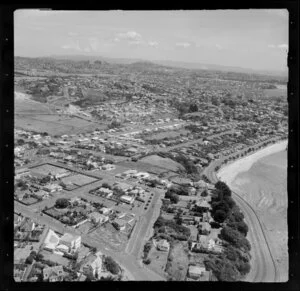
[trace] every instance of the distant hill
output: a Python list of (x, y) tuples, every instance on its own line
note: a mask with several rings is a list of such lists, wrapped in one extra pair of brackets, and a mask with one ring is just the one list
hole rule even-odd
[(152, 62), (154, 62), (154, 63), (167, 66), (183, 68), (188, 69), (196, 69), (205, 70), (222, 71), (233, 72), (251, 74), (257, 74), (274, 76), (287, 77), (288, 75), (288, 71), (277, 71), (259, 70), (255, 70), (247, 68), (236, 67), (230, 66), (226, 66), (210, 64), (192, 63), (187, 62), (171, 61), (165, 61), (157, 60)]
[(288, 77), (288, 70), (284, 71), (257, 70), (246, 68), (237, 67), (231, 66), (225, 66), (213, 64), (207, 64), (184, 62), (177, 61), (159, 60), (155, 60), (151, 61), (139, 59), (132, 58), (111, 58), (99, 56), (75, 55), (52, 55), (51, 58), (60, 59), (65, 59), (77, 61), (81, 61), (86, 60), (95, 61), (97, 60), (115, 64), (128, 64), (139, 63), (145, 65), (156, 64), (164, 66), (181, 68), (188, 69), (209, 70), (216, 71), (231, 72), (251, 74), (256, 74), (273, 76), (282, 77)]

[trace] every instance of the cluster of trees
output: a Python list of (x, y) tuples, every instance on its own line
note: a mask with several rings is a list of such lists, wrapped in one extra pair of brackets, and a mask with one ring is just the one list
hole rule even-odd
[(165, 194), (165, 198), (171, 199), (170, 200), (171, 202), (176, 204), (176, 202), (177, 204), (179, 200), (179, 196), (170, 189), (168, 189), (168, 190)]
[(68, 199), (64, 198), (60, 198), (56, 200), (55, 204), (55, 208), (63, 209), (68, 207), (70, 203)]
[(215, 221), (219, 223), (223, 223), (229, 216), (233, 207), (236, 205), (234, 201), (231, 197), (231, 191), (227, 185), (223, 182), (219, 181), (215, 185), (217, 195), (212, 199), (212, 210), (211, 212), (213, 217)]
[(113, 120), (108, 126), (109, 129), (119, 128), (121, 126), (121, 122), (116, 120)]
[(43, 255), (39, 253), (38, 253), (35, 251), (31, 251), (29, 256), (26, 258), (25, 263), (28, 264), (32, 264), (33, 262), (33, 260), (39, 261), (43, 260)]
[(223, 253), (216, 256), (208, 256), (204, 263), (209, 270), (212, 270), (217, 279), (221, 281), (235, 281), (239, 279), (250, 271), (250, 266), (249, 262), (250, 258), (249, 251), (250, 253), (251, 246), (246, 237), (248, 232), (248, 227), (244, 220), (244, 216), (232, 198), (230, 188), (223, 182), (220, 181), (215, 184), (215, 191), (216, 195), (213, 197), (212, 204), (212, 214), (216, 222), (225, 224), (220, 233), (220, 238), (227, 243)]
[(190, 159), (185, 156), (181, 154), (176, 156), (173, 159), (177, 162), (181, 164), (185, 169), (188, 174), (199, 174), (198, 169)]
[(160, 216), (159, 216), (154, 225), (154, 228), (156, 232), (160, 233), (160, 236), (167, 233), (167, 228), (171, 229), (176, 233), (170, 234), (173, 238), (180, 240), (188, 240), (188, 237), (189, 239), (191, 233), (189, 228), (183, 226), (179, 224), (172, 220), (167, 220)]
[(198, 112), (198, 107), (196, 103), (184, 102), (179, 102), (174, 104), (175, 108), (178, 110), (179, 114), (179, 116), (183, 116), (185, 114), (194, 112)]
[(104, 263), (107, 270), (113, 274), (116, 275), (120, 272), (120, 268), (118, 264), (111, 258), (113, 257), (107, 256), (105, 259)]

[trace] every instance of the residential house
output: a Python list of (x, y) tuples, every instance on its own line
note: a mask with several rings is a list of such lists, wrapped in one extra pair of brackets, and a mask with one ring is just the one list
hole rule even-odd
[(170, 245), (168, 241), (164, 239), (157, 241), (156, 244), (157, 249), (163, 251), (169, 251), (170, 247)]
[(97, 224), (98, 223), (102, 224), (109, 220), (108, 216), (102, 214), (97, 212), (93, 212), (89, 214), (89, 217), (92, 222)]
[(59, 266), (49, 267), (45, 267), (43, 270), (43, 280), (45, 281), (54, 282), (63, 281), (64, 275), (63, 267), (60, 264)]
[(135, 199), (134, 196), (123, 195), (120, 197), (120, 201), (124, 202), (128, 204), (132, 204), (133, 203)]
[(199, 266), (195, 265), (197, 266), (189, 266), (188, 273), (188, 277), (195, 280), (200, 281), (210, 281), (211, 276), (211, 272), (206, 270), (206, 268), (204, 267)]
[(60, 239), (59, 237), (53, 230), (49, 229), (48, 233), (44, 241), (44, 248), (50, 251), (54, 251), (56, 247), (59, 243)]
[(65, 245), (71, 249), (75, 250), (75, 251), (79, 249), (81, 245), (81, 236), (77, 235), (74, 235), (70, 233), (65, 233), (60, 239), (59, 243)]
[(53, 192), (60, 191), (62, 190), (62, 186), (61, 186), (57, 184), (49, 184), (45, 186), (44, 185), (43, 190), (44, 190), (51, 193)]
[(198, 226), (199, 232), (200, 234), (204, 235), (208, 235), (211, 231), (211, 225), (207, 222), (200, 222)]
[(109, 215), (112, 211), (111, 209), (106, 207), (102, 207), (99, 211), (101, 213), (105, 215)]
[(82, 265), (82, 271), (87, 277), (90, 273), (91, 274), (96, 277), (100, 278), (102, 270), (103, 262), (103, 254), (100, 252), (98, 252), (90, 258), (89, 259), (87, 262)]
[(26, 218), (20, 226), (20, 231), (25, 232), (30, 232), (34, 230), (35, 228), (35, 224), (32, 220), (28, 219), (27, 220)]
[(116, 227), (117, 230), (124, 230), (126, 226), (126, 221), (122, 220), (123, 219), (116, 218), (113, 222), (112, 224)]

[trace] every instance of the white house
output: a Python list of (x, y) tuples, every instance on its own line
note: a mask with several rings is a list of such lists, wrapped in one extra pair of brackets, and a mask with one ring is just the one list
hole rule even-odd
[(108, 222), (108, 216), (102, 214), (97, 212), (93, 212), (89, 214), (89, 216), (90, 220), (94, 223), (99, 223), (101, 224), (106, 222), (107, 220)]
[(65, 233), (60, 239), (59, 243), (65, 245), (71, 249), (75, 250), (75, 251), (79, 249), (81, 245), (81, 236), (77, 235), (74, 235), (69, 233)]
[(133, 196), (123, 195), (120, 197), (120, 199), (123, 203), (124, 202), (128, 204), (132, 204), (134, 202), (135, 198)]
[(168, 241), (164, 239), (161, 239), (163, 240), (158, 240), (160, 241), (156, 242), (156, 246), (158, 250), (165, 251), (169, 251), (170, 245)]

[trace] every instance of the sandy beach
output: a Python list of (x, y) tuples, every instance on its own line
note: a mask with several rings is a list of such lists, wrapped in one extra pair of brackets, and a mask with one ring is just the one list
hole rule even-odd
[(223, 166), (217, 173), (217, 177), (221, 180), (225, 182), (229, 185), (231, 184), (234, 179), (239, 173), (248, 171), (255, 162), (264, 157), (283, 150), (286, 148), (287, 144), (287, 140), (285, 140), (278, 143), (271, 145), (243, 158), (237, 160), (230, 164)]
[(279, 281), (283, 282), (288, 280), (288, 251), (287, 242), (288, 238), (287, 227), (287, 156), (285, 149), (287, 145), (287, 140), (271, 145), (252, 154), (223, 167), (217, 174), (219, 179), (227, 183), (230, 188), (241, 195), (255, 210), (262, 224), (275, 261), (277, 270), (279, 275)]

